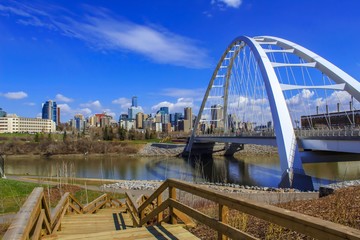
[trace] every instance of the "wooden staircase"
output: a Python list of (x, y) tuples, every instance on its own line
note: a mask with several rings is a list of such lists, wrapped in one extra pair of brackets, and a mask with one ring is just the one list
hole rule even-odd
[(77, 214), (65, 215), (62, 221), (61, 230), (49, 235), (42, 237), (42, 239), (54, 240), (61, 239), (69, 240), (82, 239), (130, 239), (199, 239), (187, 231), (181, 224), (175, 225), (165, 224), (138, 228), (134, 228), (129, 213), (127, 213), (125, 206), (120, 208), (101, 209), (95, 214)]
[[(20, 210), (3, 238), (5, 240), (40, 239), (178, 239), (198, 239), (183, 227), (186, 226), (194, 226), (195, 222), (204, 224), (218, 233), (218, 239), (258, 239), (233, 226), (229, 221), (229, 208), (284, 227), (317, 239), (347, 239), (360, 240), (360, 230), (348, 227), (291, 211), (245, 199), (235, 198), (188, 183), (173, 179), (167, 179), (151, 196), (143, 196), (138, 199), (126, 192), (126, 200), (125, 204), (104, 194), (90, 203), (84, 206), (69, 193), (65, 194), (54, 209), (50, 210), (44, 197), (43, 188), (35, 188)], [(185, 204), (177, 196), (179, 192), (190, 194), (212, 201), (218, 205), (217, 217), (207, 215)]]

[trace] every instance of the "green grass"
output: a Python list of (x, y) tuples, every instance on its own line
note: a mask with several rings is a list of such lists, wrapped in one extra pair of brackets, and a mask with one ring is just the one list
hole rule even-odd
[(12, 180), (4, 179), (0, 179), (0, 214), (13, 212), (17, 212), (23, 204), (25, 201), (27, 197), (32, 191), (35, 187), (40, 187), (44, 185), (33, 183), (29, 183)]
[[(45, 185), (34, 183), (30, 183), (13, 180), (3, 179), (0, 178), (0, 214), (13, 213), (17, 212), (24, 203), (29, 195), (35, 187), (43, 187), (46, 189)], [(82, 189), (82, 190), (76, 192), (75, 196), (82, 204), (86, 205), (87, 203), (92, 201), (103, 194), (103, 192), (88, 190), (86, 194), (86, 190)], [(120, 199), (125, 198), (125, 194), (113, 193), (108, 193), (109, 197), (116, 199)], [(52, 207), (56, 206), (57, 202), (51, 203)]]

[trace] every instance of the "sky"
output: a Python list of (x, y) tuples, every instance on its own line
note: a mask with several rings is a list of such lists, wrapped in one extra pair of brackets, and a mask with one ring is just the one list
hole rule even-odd
[(360, 0), (341, 1), (329, 0), (278, 1), (248, 0), (202, 0), (154, 1), (140, 0), (124, 1), (106, 0), (79, 1), (73, 0), (49, 1), (38, 0), (28, 1), (0, 1), (0, 107), (7, 112), (16, 114), (23, 117), (41, 117), (42, 103), (48, 100), (55, 100), (61, 109), (61, 121), (65, 122), (78, 113), (88, 116), (105, 111), (117, 120), (121, 113), (126, 113), (133, 95), (138, 97), (138, 103), (146, 113), (153, 113), (163, 106), (169, 106), (170, 113), (183, 112), (183, 107), (192, 107), (195, 115), (198, 111), (204, 94), (217, 62), (228, 45), (234, 38), (241, 35), (252, 36), (267, 35), (281, 37), (302, 45), (333, 63), (356, 79), (360, 80)]

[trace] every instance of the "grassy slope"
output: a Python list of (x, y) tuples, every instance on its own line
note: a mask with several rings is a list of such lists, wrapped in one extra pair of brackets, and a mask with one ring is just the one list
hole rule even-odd
[(0, 214), (12, 212), (17, 212), (22, 205), (25, 201), (27, 197), (32, 191), (35, 187), (43, 186), (41, 184), (21, 182), (13, 180), (4, 179), (0, 179)]

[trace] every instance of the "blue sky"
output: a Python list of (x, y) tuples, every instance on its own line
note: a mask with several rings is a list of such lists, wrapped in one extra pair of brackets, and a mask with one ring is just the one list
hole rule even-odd
[(221, 55), (231, 41), (239, 35), (257, 36), (262, 35), (270, 35), (284, 38), (302, 45), (320, 55), (341, 68), (356, 79), (360, 79), (360, 1), (311, 0), (297, 1), (225, 0), (141, 1), (73, 1), (0, 1), (0, 105), (5, 111), (26, 117), (35, 117), (40, 115), (42, 103), (49, 99), (56, 100), (61, 107), (62, 122), (72, 118), (77, 112), (87, 116), (105, 111), (118, 118), (131, 104), (131, 96), (138, 96), (138, 102), (147, 114), (155, 112), (162, 106), (170, 106), (170, 112), (182, 112), (184, 107), (193, 107), (196, 114), (213, 71)]

